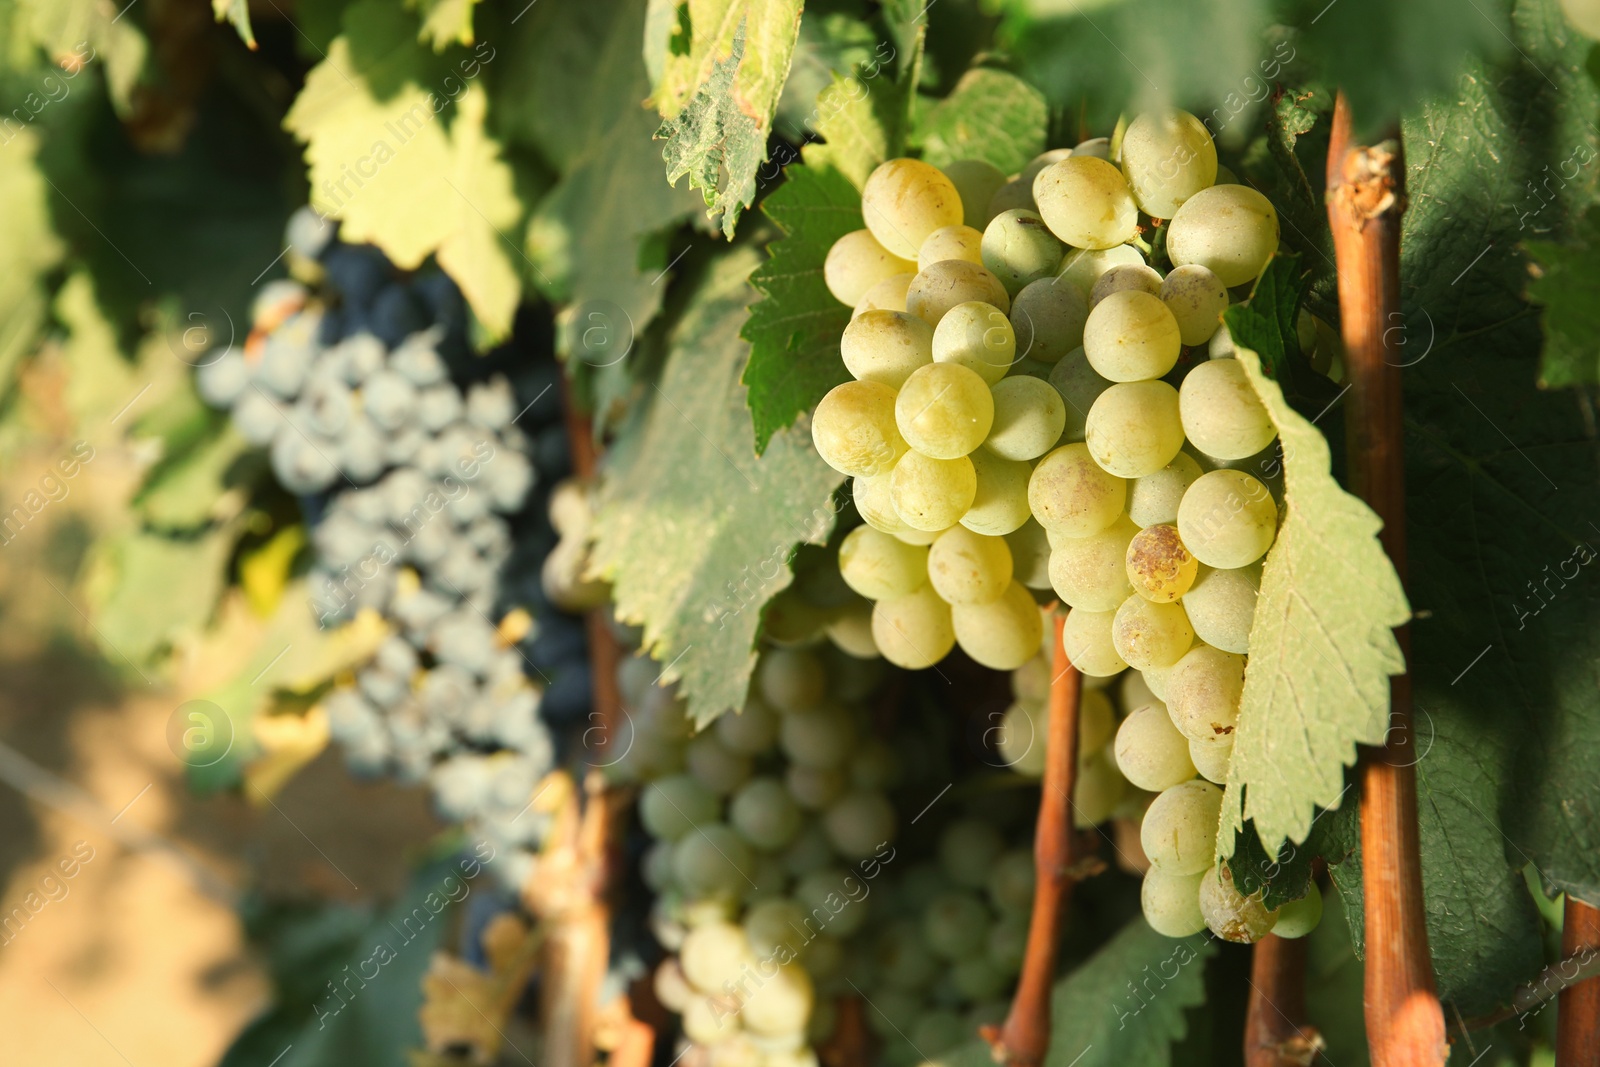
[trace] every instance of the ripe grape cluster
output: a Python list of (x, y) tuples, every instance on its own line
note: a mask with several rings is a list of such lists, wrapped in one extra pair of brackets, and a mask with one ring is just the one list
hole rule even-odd
[[(1270, 201), (1222, 169), (1206, 127), (1190, 114), (1137, 116), (1118, 135), (1044, 153), (1013, 178), (978, 160), (938, 168), (913, 159), (889, 160), (870, 174), (861, 191), (865, 229), (841, 237), (827, 255), (823, 274), (833, 296), (855, 309), (839, 348), (852, 379), (824, 396), (813, 419), (813, 441), (827, 463), (853, 478), (854, 502), (864, 521), (840, 546), (840, 572), (853, 589), (874, 600), (872, 633), (885, 658), (908, 669), (930, 666), (959, 644), (974, 660), (999, 669), (1019, 668), (1040, 646), (1040, 616), (1032, 593), (1043, 578), (1065, 607), (1064, 651), (1083, 676), (1105, 679), (1134, 667), (1145, 695), (1116, 730), (1115, 765), (1132, 785), (1157, 794), (1144, 818), (1145, 912), (1158, 931), (1180, 937), (1210, 926), (1220, 935), (1254, 939), (1266, 931), (1212, 859), (1243, 683), (1262, 562), (1279, 526), (1276, 429), (1237, 360), (1220, 315), (1255, 281), (1278, 248), (1278, 221)], [(1164, 249), (1165, 273), (1146, 260), (1153, 246)]]
[(269, 283), (255, 303), (250, 340), (200, 367), (196, 386), (210, 405), (231, 409), (234, 428), (250, 443), (268, 449), (276, 481), (300, 498), (314, 558), (308, 580), (312, 608), (324, 627), (348, 622), (364, 611), (378, 614), (388, 631), (370, 661), (336, 683), (323, 705), (350, 767), (363, 774), (393, 773), (406, 782), (428, 782), (441, 815), (486, 835), (505, 859), (495, 865), (513, 885), (526, 875), (540, 820), (526, 809), (537, 782), (553, 765), (553, 739), (547, 724), (579, 718), (589, 705), (590, 683), (583, 627), (560, 609), (589, 606), (593, 591), (576, 577), (582, 561), (559, 547), (546, 512), (565, 530), (588, 521), (582, 486), (563, 482), (572, 466), (560, 414), (559, 369), (521, 341), (481, 357), (473, 353), (462, 294), (443, 272), (400, 273), (377, 248), (340, 242), (330, 224), (303, 208), (288, 224), (290, 279)]

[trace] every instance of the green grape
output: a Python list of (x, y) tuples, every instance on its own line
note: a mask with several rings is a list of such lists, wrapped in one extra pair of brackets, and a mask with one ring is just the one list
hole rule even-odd
[[(981, 1000), (999, 996), (1005, 989), (1010, 976), (1004, 973), (989, 960), (988, 953), (994, 934), (992, 925), (986, 936), (983, 954), (957, 962), (949, 971), (951, 983), (961, 996), (969, 1000)], [(962, 1019), (951, 1015), (941, 1009), (925, 1015), (924, 1020), (939, 1018), (941, 1027), (937, 1042), (930, 1045), (948, 1051), (968, 1040), (967, 1023)], [(927, 1033), (920, 1024), (915, 1033), (918, 1038), (926, 1037)], [(920, 1039), (918, 1047), (924, 1047)]]
[(991, 904), (1003, 915), (1025, 916), (1031, 910), (1036, 881), (1036, 871), (1032, 851), (1022, 848), (1013, 848), (996, 858), (988, 872), (985, 882)]
[(949, 310), (959, 304), (971, 301), (987, 303), (1008, 314), (1010, 306), (1009, 295), (996, 277), (981, 265), (959, 260), (946, 260), (932, 265), (916, 274), (908, 288), (906, 296), (906, 310), (935, 327)]
[(1168, 711), (1176, 727), (1189, 739), (1205, 742), (1232, 737), (1237, 725), (1246, 666), (1245, 657), (1200, 644), (1185, 654), (1172, 670), (1166, 681)]
[(1182, 343), (1188, 347), (1209, 343), (1221, 325), (1221, 317), (1229, 304), (1227, 289), (1216, 275), (1207, 268), (1198, 264), (1189, 264), (1174, 268), (1163, 281), (1158, 294), (1178, 323)]
[(972, 505), (961, 517), (960, 524), (976, 533), (992, 536), (1010, 535), (1029, 522), (1028, 487), (1032, 469), (1029, 463), (1002, 458), (981, 447), (969, 455), (976, 477), (976, 489)]
[[(986, 947), (985, 957), (990, 964), (1008, 976), (1015, 976), (1019, 971), (1026, 953), (1028, 918), (1026, 914), (1003, 912), (991, 930)], [(997, 1021), (1004, 1019), (1007, 1009), (1002, 1002), (998, 1007)], [(969, 1026), (973, 1019), (969, 1016)]]
[(1210, 457), (1229, 461), (1248, 458), (1263, 450), (1277, 434), (1270, 416), (1247, 378), (1242, 364), (1236, 358), (1203, 362), (1193, 367), (1183, 381), (1179, 397), (1183, 429), (1195, 447)]
[(963, 223), (964, 211), (960, 196), (951, 180), (932, 165), (917, 160), (898, 158), (881, 163), (869, 176), (862, 189), (861, 208), (867, 227), (885, 249), (906, 259), (913, 259), (927, 236), (939, 228)]
[(1086, 434), (1087, 418), (1095, 402), (1112, 384), (1091, 367), (1081, 345), (1063, 357), (1051, 370), (1048, 380), (1062, 398), (1065, 406), (1062, 440), (1069, 443), (1083, 441)]
[(887, 277), (871, 286), (853, 307), (852, 319), (870, 310), (906, 311), (906, 299), (910, 284), (915, 277), (914, 272), (904, 272)]
[(1138, 212), (1127, 183), (1113, 164), (1091, 157), (1073, 156), (1050, 164), (1035, 179), (1033, 189), (1039, 212), (1053, 234), (1066, 244), (1085, 249), (1103, 249), (1123, 244), (1137, 235)]
[(1126, 571), (1125, 562), (1128, 546), (1138, 528), (1124, 516), (1099, 533), (1082, 538), (1058, 537), (1053, 539), (1048, 568), (1051, 586), (1065, 605), (1093, 612), (1114, 612), (1133, 592)]
[(1279, 226), (1274, 207), (1263, 194), (1243, 185), (1217, 185), (1189, 197), (1173, 216), (1168, 229), (1166, 249), (1173, 266), (1196, 264), (1209, 268), (1229, 288), (1249, 283), (1257, 277), (1278, 248)]
[(1179, 506), (1177, 525), (1184, 544), (1201, 563), (1220, 569), (1233, 569), (1247, 566), (1262, 557), (1275, 539), (1278, 513), (1271, 494), (1259, 480), (1241, 471), (1219, 469), (1201, 475), (1186, 491)]
[(895, 511), (892, 502), (892, 472), (870, 477), (855, 477), (850, 486), (853, 501), (859, 514), (872, 528), (894, 535), (908, 529)]
[(780, 722), (780, 745), (784, 753), (793, 763), (812, 768), (831, 770), (842, 767), (850, 756), (856, 733), (850, 714), (842, 707), (829, 702), (811, 709), (786, 713)]
[(805, 911), (792, 899), (785, 897), (774, 897), (752, 905), (743, 918), (742, 925), (751, 950), (759, 961), (782, 956), (786, 949), (789, 954), (798, 954), (803, 947)]
[(1199, 907), (1199, 886), (1206, 873), (1174, 874), (1153, 867), (1145, 873), (1141, 889), (1141, 906), (1147, 923), (1158, 933), (1168, 937), (1179, 938), (1191, 936), (1207, 928)]
[(942, 533), (927, 552), (925, 562), (927, 578), (941, 599), (952, 605), (988, 603), (997, 599), (1005, 592), (1012, 579), (1013, 566), (1009, 548), (1002, 537), (977, 534), (959, 524)]
[(858, 861), (872, 856), (882, 846), (894, 839), (897, 819), (893, 807), (879, 791), (861, 790), (847, 793), (828, 807), (822, 818), (825, 832), (838, 853), (847, 860)]
[(922, 531), (903, 524), (892, 535), (904, 543), (924, 547), (929, 546), (946, 527), (936, 530)]
[(880, 981), (894, 989), (912, 991), (924, 988), (934, 980), (939, 964), (923, 943), (919, 926), (914, 920), (901, 919), (895, 921), (877, 937), (874, 947), (874, 957)]
[(1099, 375), (1113, 382), (1132, 382), (1160, 378), (1172, 369), (1182, 348), (1176, 319), (1159, 297), (1138, 290), (1124, 290), (1109, 295), (1092, 308), (1086, 321), (1084, 336), (1084, 350), (1090, 364)]
[(908, 448), (895, 423), (896, 390), (879, 382), (853, 381), (836, 386), (822, 398), (813, 416), (812, 436), (819, 455), (836, 470), (855, 477), (869, 477), (890, 471)]
[(1179, 393), (1164, 381), (1117, 382), (1100, 395), (1090, 410), (1085, 429), (1087, 447), (1097, 464), (1109, 473), (1125, 479), (1136, 479), (1155, 473), (1173, 461), (1183, 446), (1183, 425), (1179, 417)]
[(1184, 604), (1198, 637), (1210, 645), (1227, 652), (1245, 654), (1249, 652), (1249, 640), (1261, 577), (1261, 564), (1255, 563), (1243, 568), (1224, 570), (1207, 568), (1197, 576), (1194, 583), (1184, 597)]
[(934, 953), (945, 960), (956, 961), (976, 957), (984, 951), (991, 920), (988, 910), (975, 895), (965, 892), (947, 892), (936, 897), (924, 911), (922, 928), (925, 942)]
[(1296, 939), (1307, 935), (1319, 925), (1323, 910), (1322, 895), (1315, 881), (1309, 883), (1307, 895), (1299, 900), (1286, 903), (1278, 909), (1277, 918), (1271, 932), (1282, 938)]
[(1217, 153), (1209, 131), (1196, 117), (1186, 112), (1179, 111), (1166, 114), (1143, 114), (1135, 118), (1124, 131), (1121, 146), (1121, 167), (1138, 207), (1153, 218), (1170, 219), (1189, 198), (1214, 184), (1217, 171)]
[[(834, 861), (833, 852), (820, 825), (813, 821), (806, 823), (783, 855), (783, 863), (788, 873), (797, 878), (803, 878), (827, 867)], [(785, 773), (786, 785), (790, 784), (794, 772), (807, 770), (792, 764)], [(815, 808), (800, 799), (791, 787), (791, 793), (804, 808)]]
[(1118, 652), (1112, 638), (1112, 624), (1115, 612), (1092, 612), (1074, 608), (1066, 614), (1063, 630), (1063, 645), (1069, 661), (1082, 675), (1094, 677), (1110, 677), (1125, 669), (1128, 665)]
[(1231, 942), (1249, 944), (1257, 942), (1272, 930), (1279, 916), (1278, 911), (1268, 911), (1261, 900), (1262, 890), (1248, 897), (1244, 896), (1236, 887), (1226, 861), (1221, 861), (1201, 879), (1198, 896), (1199, 908), (1208, 928), (1218, 937)]
[(1090, 292), (1088, 304), (1091, 309), (1113, 293), (1125, 291), (1139, 291), (1159, 296), (1163, 283), (1163, 278), (1157, 270), (1143, 263), (1115, 265), (1106, 270), (1095, 282)]
[(868, 917), (870, 898), (862, 897), (863, 883), (858, 876), (835, 867), (826, 867), (801, 876), (794, 889), (793, 898), (806, 910), (809, 926), (821, 923), (832, 937), (847, 938), (857, 932)]
[[(846, 784), (844, 774), (837, 768), (822, 768), (808, 767), (798, 764), (791, 764), (785, 772), (785, 785), (798, 806), (809, 811), (822, 811), (842, 794)], [(831, 846), (827, 846), (824, 838), (825, 860), (831, 859)]]
[(1014, 297), (1009, 312), (1019, 356), (1047, 364), (1055, 363), (1069, 353), (1081, 347), (1083, 329), (1088, 313), (1087, 303), (1078, 288), (1057, 278), (1046, 278), (1026, 284)]
[(1198, 874), (1210, 868), (1214, 852), (1223, 792), (1210, 782), (1193, 779), (1168, 788), (1159, 794), (1146, 811), (1141, 827), (1141, 844), (1152, 865), (1170, 874)]
[(652, 837), (667, 841), (678, 841), (696, 826), (716, 822), (721, 807), (718, 797), (691, 775), (673, 775), (650, 782), (640, 794), (639, 809), (641, 822)]
[(929, 532), (941, 531), (955, 525), (972, 506), (976, 497), (976, 473), (972, 461), (965, 456), (948, 459), (932, 458), (914, 450), (906, 453), (895, 466), (891, 480), (891, 501), (900, 520), (914, 530)]
[(962, 224), (946, 226), (934, 231), (922, 242), (917, 255), (917, 266), (920, 271), (935, 263), (951, 260), (958, 260), (982, 264), (981, 250), (982, 232), (976, 228)]
[(1116, 714), (1110, 699), (1103, 690), (1086, 688), (1080, 694), (1078, 730), (1079, 736), (1079, 753), (1084, 755), (1101, 750), (1112, 740), (1115, 730)]
[(973, 817), (963, 817), (952, 821), (940, 834), (937, 850), (940, 868), (956, 886), (978, 890), (986, 885), (994, 865), (1005, 850), (1004, 841), (997, 829), (990, 823)]
[(1195, 580), (1199, 564), (1182, 543), (1175, 525), (1159, 524), (1145, 528), (1132, 538), (1125, 556), (1127, 578), (1134, 591), (1143, 598), (1157, 603), (1170, 603), (1184, 597)]
[(879, 601), (874, 605), (872, 625), (873, 636), (885, 659), (899, 667), (914, 670), (931, 666), (944, 658), (954, 646), (955, 639), (950, 606), (928, 585), (904, 596)]
[(1199, 774), (1208, 780), (1220, 785), (1225, 785), (1230, 767), (1233, 744), (1230, 736), (1212, 741), (1187, 740), (1190, 759)]
[(1130, 671), (1123, 675), (1119, 687), (1119, 697), (1123, 709), (1135, 709), (1150, 703), (1161, 703), (1164, 711), (1164, 704), (1149, 687), (1141, 671)]
[(984, 160), (969, 159), (955, 161), (941, 168), (957, 189), (963, 205), (963, 222), (968, 226), (981, 231), (990, 218), (988, 205), (1000, 188), (1007, 183), (1006, 175), (995, 166)]
[(900, 760), (894, 749), (885, 742), (875, 738), (868, 738), (861, 743), (851, 758), (849, 775), (851, 783), (858, 789), (885, 791), (900, 782)]
[(990, 432), (983, 446), (1006, 459), (1022, 461), (1036, 459), (1055, 446), (1062, 434), (1066, 421), (1065, 402), (1050, 383), (1033, 377), (1010, 377), (992, 385), (994, 416)]
[[(1168, 695), (1168, 679), (1176, 664), (1164, 667), (1153, 667), (1145, 669), (1140, 672), (1147, 686), (1158, 699), (1165, 703)], [(1200, 647), (1203, 643), (1197, 640), (1190, 648)]]
[(1053, 278), (1060, 264), (1064, 249), (1036, 212), (1024, 209), (1013, 209), (998, 214), (988, 223), (981, 236), (981, 261), (1001, 282), (1013, 297), (1024, 287), (1037, 280)]
[(753, 756), (765, 754), (775, 745), (778, 731), (778, 718), (776, 712), (763, 700), (753, 693), (740, 710), (727, 713), (718, 718), (715, 725), (717, 736), (729, 750)]
[(785, 848), (799, 831), (803, 814), (781, 781), (768, 777), (758, 777), (744, 784), (733, 797), (729, 810), (729, 818), (735, 829), (754, 847), (769, 851)]
[(965, 652), (978, 663), (996, 670), (1013, 670), (1037, 654), (1043, 633), (1039, 606), (1025, 587), (1013, 580), (998, 600), (980, 604), (957, 604), (952, 606), (952, 622), (957, 641)]
[(842, 303), (853, 307), (875, 286), (897, 274), (914, 272), (917, 265), (908, 258), (902, 258), (887, 251), (868, 230), (862, 229), (844, 235), (831, 246), (824, 263), (824, 280), (831, 294)]
[(1219, 164), (1218, 169), (1217, 178), (1214, 184), (1219, 185), (1240, 184), (1239, 180), (1233, 171), (1227, 167)]
[(1220, 322), (1217, 329), (1208, 342), (1208, 358), (1213, 359), (1235, 358), (1235, 349), (1230, 332), (1225, 322)]
[(773, 708), (781, 712), (805, 710), (819, 705), (826, 695), (826, 674), (822, 664), (811, 652), (803, 649), (771, 649), (764, 654), (757, 666), (755, 674), (756, 687), (764, 700)]
[(1181, 451), (1161, 469), (1132, 481), (1128, 491), (1128, 515), (1141, 528), (1155, 525), (1176, 523), (1179, 505), (1189, 487), (1202, 473), (1200, 466), (1191, 455)]
[[(1051, 589), (1053, 584), (1050, 569), (1052, 550), (1046, 531), (1030, 515), (1023, 525), (1005, 535), (1013, 560), (1014, 577), (1025, 586), (1036, 591)], [(1024, 479), (1019, 497), (1026, 508), (1026, 480)], [(982, 491), (980, 474), (980, 496)]]
[(860, 661), (877, 660), (881, 655), (871, 635), (871, 601), (859, 600), (840, 609), (824, 628), (824, 633), (832, 644), (850, 657)]
[(957, 364), (973, 371), (988, 385), (992, 386), (1001, 380), (1015, 363), (1016, 341), (1010, 320), (994, 306), (975, 301), (959, 304), (949, 310), (940, 321), (933, 334), (932, 355), (935, 362)]
[(933, 362), (933, 331), (924, 321), (904, 312), (870, 310), (855, 317), (843, 332), (840, 345), (841, 355), (847, 370), (858, 380), (878, 382), (898, 390), (914, 370)]
[(1105, 137), (1098, 137), (1085, 140), (1074, 147), (1073, 151), (1074, 155), (1087, 156), (1108, 160), (1110, 159), (1110, 139)]
[(1045, 735), (1039, 714), (1040, 708), (1018, 702), (1012, 704), (1003, 715), (998, 729), (993, 732), (996, 750), (1006, 766), (1024, 777), (1039, 778), (1043, 773), (1045, 761)]
[(758, 1037), (803, 1036), (814, 1002), (814, 992), (810, 976), (800, 964), (785, 964), (777, 967), (777, 973), (769, 977), (762, 973), (762, 980), (741, 1005), (739, 1018), (745, 1029)]
[(1080, 829), (1087, 829), (1102, 824), (1111, 816), (1123, 799), (1127, 782), (1104, 752), (1097, 752), (1080, 760), (1073, 798), (1074, 826)]
[(1118, 768), (1126, 779), (1135, 786), (1148, 791), (1159, 792), (1195, 777), (1196, 769), (1188, 750), (1188, 741), (1173, 725), (1165, 708), (1157, 702), (1136, 709), (1122, 722), (1115, 739), (1115, 757)]
[(1057, 148), (1048, 150), (1034, 157), (1022, 170), (1018, 176), (1018, 180), (1029, 185), (1030, 189), (1035, 185), (1038, 175), (1052, 164), (1068, 158), (1074, 154), (1072, 149), (1064, 148)]
[(1136, 593), (1125, 601), (1116, 611), (1112, 629), (1113, 641), (1119, 657), (1137, 669), (1170, 666), (1183, 657), (1193, 643), (1194, 633), (1181, 604), (1152, 602)]
[(666, 840), (659, 840), (649, 847), (642, 859), (640, 865), (641, 876), (646, 885), (659, 894), (671, 888), (673, 879), (672, 862), (673, 842)]
[[(845, 963), (845, 947), (839, 939), (827, 934), (815, 935), (802, 952), (802, 963), (815, 980), (826, 981), (838, 975)], [(832, 1033), (831, 1027), (823, 1032)], [(813, 1015), (817, 1012), (814, 1006)]]
[(913, 591), (928, 580), (928, 548), (907, 545), (890, 536), (869, 526), (861, 526), (851, 531), (840, 544), (838, 559), (840, 574), (851, 589), (872, 600), (896, 597)]
[(1030, 184), (1019, 179), (1013, 179), (1002, 186), (993, 194), (987, 209), (988, 220), (1008, 210), (1037, 210)]
[(674, 848), (673, 869), (676, 883), (689, 895), (703, 897), (718, 894), (739, 894), (750, 888), (745, 875), (752, 865), (752, 856), (748, 846), (732, 829), (719, 823), (710, 823), (698, 827), (678, 841)]
[(711, 791), (719, 796), (729, 794), (750, 776), (752, 764), (749, 756), (734, 752), (724, 746), (715, 733), (708, 732), (691, 739), (685, 749), (685, 760), (690, 773)]
[(895, 408), (896, 423), (900, 433), (916, 452), (937, 460), (954, 460), (965, 456), (981, 444), (992, 426), (994, 411), (992, 395), (984, 379), (972, 369), (959, 363), (936, 362), (918, 368), (907, 378), (896, 399)]
[(688, 932), (679, 953), (679, 961), (684, 976), (698, 992), (713, 995), (722, 995), (724, 983), (737, 982), (744, 970), (757, 962), (745, 932), (740, 926), (725, 922), (710, 922), (697, 926)]
[(1119, 265), (1145, 265), (1145, 259), (1141, 252), (1132, 245), (1122, 244), (1108, 249), (1071, 249), (1063, 258), (1057, 277), (1080, 291), (1086, 301), (1100, 277), (1108, 270)]
[(1126, 481), (1106, 472), (1095, 462), (1086, 445), (1074, 443), (1055, 449), (1042, 458), (1034, 469), (1029, 485), (1029, 503), (1034, 516), (1048, 532), (1068, 536), (1085, 537), (1099, 532), (1112, 524), (1122, 512), (1126, 499)]

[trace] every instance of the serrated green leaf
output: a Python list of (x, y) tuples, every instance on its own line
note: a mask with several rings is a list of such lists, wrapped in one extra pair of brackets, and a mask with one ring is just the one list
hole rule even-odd
[(251, 50), (255, 50), (257, 45), (249, 15), (248, 0), (212, 0), (214, 16), (217, 22), (227, 21), (233, 26), (241, 39)]
[(157, 465), (133, 501), (135, 509), (146, 524), (160, 530), (193, 530), (213, 518), (218, 501), (228, 486), (228, 476), (240, 459), (250, 451), (250, 447), (226, 422)]
[(754, 427), (756, 453), (764, 453), (774, 435), (816, 405), (829, 389), (849, 379), (839, 354), (839, 340), (852, 312), (828, 291), (822, 269), (829, 248), (840, 236), (863, 227), (859, 193), (851, 183), (830, 167), (803, 165), (788, 167), (784, 184), (765, 199), (762, 209), (786, 234), (769, 246), (770, 256), (749, 278), (763, 297), (752, 306), (741, 336), (750, 343), (750, 358), (743, 374)]
[(1003, 71), (981, 68), (965, 73), (950, 94), (921, 115), (911, 138), (923, 148), (923, 159), (939, 167), (960, 159), (982, 159), (998, 167), (1005, 174), (1015, 173), (1045, 148), (1049, 117), (1045, 96), (1022, 80)]
[(1600, 210), (1590, 208), (1574, 226), (1572, 236), (1567, 242), (1527, 241), (1524, 246), (1539, 268), (1527, 290), (1529, 298), (1543, 305), (1542, 325), (1545, 339), (1540, 372), (1540, 384), (1552, 388), (1600, 382), (1600, 303), (1593, 298), (1600, 283)]
[(45, 52), (52, 65), (67, 61), (79, 67), (94, 61), (102, 65), (109, 96), (119, 115), (127, 116), (132, 111), (132, 94), (143, 73), (150, 49), (149, 42), (135, 20), (122, 18), (120, 11), (96, 0), (21, 0), (16, 7), (17, 17), (36, 46)]
[(475, 39), (473, 16), (475, 6), (482, 0), (406, 0), (407, 7), (420, 13), (422, 21), (418, 39), (430, 44), (436, 52), (442, 52), (452, 44), (471, 45)]
[(681, 55), (671, 47), (654, 98), (664, 120), (656, 135), (667, 140), (663, 153), (669, 184), (687, 175), (693, 188), (701, 188), (709, 216), (719, 220), (725, 236), (731, 239), (740, 213), (754, 202), (756, 171), (768, 159), (767, 142), (799, 32), (802, 0), (683, 0), (691, 38)]
[(880, 67), (894, 57), (894, 45), (881, 40), (877, 30), (855, 12), (819, 10), (815, 7), (802, 18), (788, 76), (778, 103), (774, 125), (780, 136), (798, 144), (805, 138), (814, 113), (820, 110), (818, 98), (838, 76), (848, 76), (861, 67)]
[(8, 204), (6, 224), (0, 228), (0, 399), (9, 394), (13, 368), (31, 347), (48, 311), (42, 277), (59, 262), (64, 252), (64, 244), (49, 225), (48, 186), (36, 163), (39, 141), (33, 130), (23, 129), (0, 152), (0, 203)]
[(1267, 376), (1281, 381), (1288, 367), (1302, 358), (1296, 327), (1296, 313), (1305, 288), (1305, 275), (1298, 269), (1299, 257), (1290, 253), (1273, 256), (1254, 285), (1248, 302), (1230, 307), (1224, 314), (1226, 324), (1235, 342), (1249, 348), (1257, 354), (1262, 370)]
[[(904, 154), (911, 125), (927, 30), (924, 22), (910, 32), (909, 42), (888, 53), (880, 43), (873, 56), (848, 77), (839, 77), (818, 96), (810, 125), (825, 141), (806, 145), (803, 156), (809, 165), (835, 167), (859, 189), (879, 162)], [(893, 58), (896, 70), (892, 78), (887, 75), (886, 64)]]
[(677, 679), (691, 716), (703, 723), (742, 703), (756, 658), (754, 650), (762, 605), (790, 584), (789, 557), (795, 544), (824, 542), (835, 518), (831, 495), (842, 479), (817, 457), (805, 428), (795, 428), (773, 437), (763, 457), (754, 456), (751, 418), (739, 378), (751, 350), (739, 336), (753, 294), (746, 281), (760, 257), (754, 249), (740, 248), (718, 257), (670, 333), (661, 379), (609, 455), (596, 524), (595, 567), (613, 582), (618, 616), (643, 627), (643, 646), (667, 666), (667, 681)]
[(1044, 1067), (1167, 1067), (1172, 1062), (1171, 1045), (1186, 1034), (1185, 1011), (1205, 1000), (1204, 964), (1216, 951), (1215, 942), (1203, 934), (1176, 940), (1157, 934), (1141, 919), (1135, 919), (1054, 988), (1051, 1004), (1051, 1036)]
[(126, 660), (136, 666), (148, 664), (175, 641), (198, 633), (212, 614), (225, 584), (225, 565), (238, 532), (230, 527), (216, 527), (195, 538), (176, 538), (140, 530), (97, 543), (88, 584), (93, 633), (110, 660)]

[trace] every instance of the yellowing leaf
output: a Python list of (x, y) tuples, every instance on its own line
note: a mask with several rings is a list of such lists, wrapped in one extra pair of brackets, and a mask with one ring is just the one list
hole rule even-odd
[(480, 0), (407, 0), (407, 7), (422, 13), (423, 23), (419, 33), (419, 39), (430, 43), (436, 51), (442, 51), (452, 44), (471, 45), (475, 38), (473, 24), (473, 8)]
[(427, 1050), (441, 1052), (460, 1046), (468, 1047), (474, 1064), (493, 1064), (505, 1040), (504, 1027), (532, 974), (542, 939), (541, 931), (511, 913), (502, 913), (490, 921), (480, 936), (490, 968), (483, 971), (445, 952), (435, 952), (421, 983), (425, 999), (418, 1012)]
[(253, 610), (263, 618), (272, 615), (281, 601), (295, 557), (306, 544), (305, 528), (297, 524), (281, 529), (265, 543), (242, 557), (239, 565), (240, 583)]
[(258, 716), (253, 721), (253, 733), (260, 755), (244, 768), (245, 795), (259, 806), (278, 794), (282, 788), (300, 769), (313, 760), (327, 747), (330, 737), (327, 715), (319, 704), (303, 715), (283, 714)]

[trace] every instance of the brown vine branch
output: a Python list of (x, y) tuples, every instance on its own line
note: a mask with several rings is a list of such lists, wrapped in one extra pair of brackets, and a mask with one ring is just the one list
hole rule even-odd
[(1586, 966), (1591, 975), (1600, 970), (1600, 910), (1568, 895), (1565, 904), (1562, 949), (1568, 963), (1574, 964), (1574, 976), (1560, 993), (1558, 1003), (1556, 1053), (1557, 1067), (1597, 1067), (1600, 1063), (1600, 978), (1578, 976)]
[[(1376, 146), (1353, 145), (1349, 104), (1342, 91), (1336, 100), (1327, 167), (1327, 206), (1336, 254), (1341, 317), (1350, 398), (1347, 412), (1351, 479), (1355, 489), (1384, 522), (1380, 540), (1403, 581), (1405, 572), (1402, 394), (1398, 358), (1391, 358), (1389, 326), (1400, 319), (1399, 252), (1402, 214), (1405, 208), (1404, 163), (1398, 134)], [(1427, 942), (1418, 845), (1416, 779), (1411, 759), (1411, 687), (1408, 673), (1391, 679), (1391, 725), (1385, 748), (1365, 752), (1361, 767), (1365, 918), (1365, 1017), (1374, 1067), (1433, 1067), (1444, 1064), (1448, 1052)], [(1395, 633), (1409, 659), (1408, 630), (1402, 626)]]
[(1326, 1045), (1317, 1029), (1306, 1024), (1305, 983), (1308, 944), (1304, 938), (1284, 939), (1270, 933), (1253, 947), (1250, 997), (1248, 1001), (1244, 1045), (1245, 1067), (1309, 1067)]
[(1071, 801), (1076, 779), (1080, 677), (1066, 656), (1062, 638), (1064, 615), (1054, 616), (1052, 679), (1049, 700), (1046, 756), (1034, 850), (1037, 881), (1020, 980), (1008, 1016), (999, 1031), (986, 1027), (982, 1035), (989, 1041), (994, 1059), (1011, 1067), (1039, 1067), (1049, 1045), (1051, 1022), (1051, 994), (1062, 924), (1071, 889), (1081, 873), (1075, 868), (1075, 836)]

